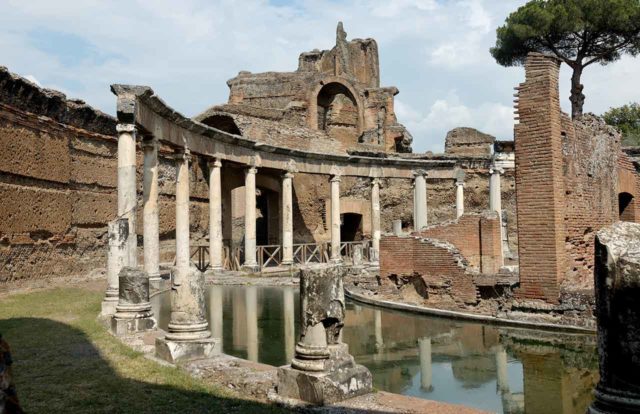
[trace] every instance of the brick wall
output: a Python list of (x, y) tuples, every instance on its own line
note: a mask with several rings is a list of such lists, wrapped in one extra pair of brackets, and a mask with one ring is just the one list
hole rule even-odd
[(419, 233), (419, 237), (431, 238), (446, 241), (457, 247), (468, 262), (470, 266), (483, 273), (491, 274), (498, 272), (502, 264), (502, 254), (499, 221), (497, 214), (492, 212), (486, 212), (481, 214), (465, 214), (458, 219), (429, 227)]
[(516, 185), (518, 220), (518, 241), (520, 276), (520, 286), (519, 295), (524, 298), (544, 299), (549, 302), (557, 302), (559, 295), (559, 283), (564, 275), (565, 263), (563, 220), (564, 216), (564, 187), (562, 165), (562, 130), (558, 89), (559, 61), (540, 54), (530, 54), (525, 65), (526, 81), (519, 85), (517, 110), (520, 123), (515, 126)]
[[(601, 119), (588, 114), (574, 121), (560, 111), (559, 101), (558, 78), (560, 64), (558, 60), (538, 54), (530, 54), (525, 65), (526, 79), (518, 88), (517, 112), (519, 121), (515, 128), (516, 182), (518, 221), (518, 242), (520, 266), (520, 287), (518, 297), (529, 299), (540, 299), (557, 304), (561, 291), (591, 289), (592, 285), (594, 232), (618, 219), (618, 169), (621, 154), (619, 134)], [(633, 183), (635, 177), (626, 174), (622, 181)]]
[(639, 179), (635, 168), (629, 156), (624, 153), (621, 153), (618, 159), (618, 193), (620, 196), (620, 200), (626, 201), (624, 197), (632, 197), (631, 199), (624, 209), (620, 206), (620, 220), (640, 223), (640, 213), (637, 199), (640, 194), (640, 179)]
[(421, 275), (426, 284), (430, 294), (446, 294), (461, 305), (477, 303), (477, 291), (473, 279), (473, 273), (468, 270), (468, 263), (457, 248), (449, 243), (433, 239), (416, 237), (383, 236), (380, 245), (380, 274), (383, 279), (393, 275)]

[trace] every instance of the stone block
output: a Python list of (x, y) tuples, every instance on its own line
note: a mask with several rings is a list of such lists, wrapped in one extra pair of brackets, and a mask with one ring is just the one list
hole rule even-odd
[(156, 338), (156, 356), (166, 361), (175, 364), (192, 360), (210, 358), (221, 354), (221, 343), (219, 339), (213, 338), (207, 338), (185, 341), (175, 341), (164, 338)]
[(588, 412), (592, 414), (609, 413), (640, 413), (640, 354), (638, 346), (640, 335), (640, 267), (640, 224), (619, 222), (601, 230), (597, 234), (595, 244), (595, 285), (600, 367), (600, 380), (595, 391), (595, 400)]

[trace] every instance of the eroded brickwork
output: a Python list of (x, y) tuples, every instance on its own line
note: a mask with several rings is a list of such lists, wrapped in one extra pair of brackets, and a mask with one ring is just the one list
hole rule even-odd
[(551, 303), (558, 303), (561, 292), (591, 291), (593, 284), (593, 247), (595, 231), (618, 220), (618, 167), (621, 154), (619, 134), (596, 116), (586, 115), (577, 120), (572, 120), (560, 111), (558, 86), (559, 60), (539, 54), (530, 54), (525, 65), (526, 81), (519, 85), (517, 110), (519, 121), (515, 128), (516, 176), (518, 222), (518, 242), (520, 266), (520, 282), (519, 297), (527, 299), (541, 299)]
[(442, 298), (446, 296), (462, 306), (466, 304), (476, 304), (478, 300), (476, 287), (473, 281), (473, 274), (468, 268), (468, 263), (459, 250), (449, 243), (429, 238), (413, 237), (384, 236), (381, 240), (380, 247), (380, 276), (384, 279), (391, 277), (419, 275), (424, 281), (428, 289), (429, 296), (434, 295)]

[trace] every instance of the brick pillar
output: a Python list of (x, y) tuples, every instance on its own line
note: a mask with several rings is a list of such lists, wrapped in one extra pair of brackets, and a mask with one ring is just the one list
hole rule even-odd
[(564, 192), (561, 118), (558, 81), (560, 62), (554, 58), (532, 53), (528, 57), (525, 65), (526, 79), (518, 88), (518, 101), (516, 108), (520, 123), (515, 128), (516, 183), (517, 198), (519, 256), (520, 264), (520, 287), (518, 297), (530, 299), (542, 299), (550, 303), (557, 303), (559, 298), (559, 285), (565, 271)]

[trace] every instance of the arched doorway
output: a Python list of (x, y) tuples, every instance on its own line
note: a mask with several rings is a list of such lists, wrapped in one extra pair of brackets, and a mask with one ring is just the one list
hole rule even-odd
[(345, 213), (341, 215), (341, 227), (340, 225), (341, 241), (344, 242), (359, 241), (363, 239), (363, 218), (362, 214), (354, 213)]
[(618, 194), (619, 208), (619, 220), (624, 221), (635, 222), (635, 203), (634, 196), (627, 192), (623, 192)]

